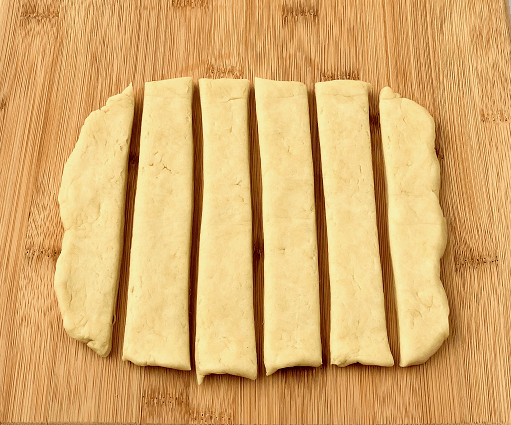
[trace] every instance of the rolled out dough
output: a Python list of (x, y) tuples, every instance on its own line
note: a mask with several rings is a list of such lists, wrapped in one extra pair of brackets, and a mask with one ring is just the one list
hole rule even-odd
[(279, 82), (255, 78), (255, 93), (261, 158), (264, 243), (264, 358), (267, 376), (281, 368), (295, 366), (320, 366), (322, 362), (320, 331), (319, 284), (313, 165), (312, 158), (307, 90), (305, 85), (297, 82)]
[(222, 79), (214, 80), (200, 79), (199, 83), (200, 89), (204, 143), (203, 157), (204, 183), (199, 259), (195, 356), (198, 382), (202, 382), (204, 375), (227, 373), (253, 379), (257, 378), (257, 362), (255, 338), (253, 300), (252, 243), (252, 222), (249, 159), (248, 108), (249, 80)]
[(91, 113), (85, 121), (74, 149), (64, 167), (59, 197), (60, 212), (65, 232), (62, 244), (62, 250), (56, 265), (54, 286), (65, 329), (70, 336), (84, 343), (101, 356), (107, 356), (111, 349), (112, 328), (118, 287), (123, 241), (127, 171), (134, 106), (133, 88), (131, 84), (122, 93), (109, 98), (104, 107)]
[(369, 84), (361, 81), (339, 80), (316, 83), (316, 93), (327, 225), (331, 297), (331, 320), (330, 341), (331, 363), (343, 366), (358, 362), (364, 364), (390, 366), (394, 364), (387, 337), (381, 269), (379, 251), (372, 163), (368, 96)]
[(449, 334), (448, 314), (449, 308), (447, 299), (440, 277), (440, 260), (446, 247), (446, 223), (439, 203), (440, 169), (435, 150), (435, 123), (428, 111), (413, 101), (401, 97), (386, 86), (380, 93), (380, 117), (387, 187), (388, 207), (389, 237), (395, 284), (400, 346), (400, 365), (404, 367), (423, 363), (435, 353)]
[(124, 340), (123, 359), (139, 365), (154, 365), (185, 370), (190, 370), (190, 359), (188, 313), (193, 194), (192, 78), (186, 77), (146, 83), (141, 131), (139, 168), (134, 212), (126, 324)]

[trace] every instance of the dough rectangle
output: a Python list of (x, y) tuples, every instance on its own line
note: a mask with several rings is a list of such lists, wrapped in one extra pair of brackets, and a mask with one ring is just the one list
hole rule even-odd
[(316, 93), (327, 225), (331, 297), (331, 324), (330, 337), (331, 363), (343, 366), (358, 362), (364, 364), (390, 366), (394, 364), (387, 337), (383, 291), (383, 285), (379, 251), (372, 163), (368, 93), (371, 86), (363, 81), (338, 80), (316, 83)]
[(437, 351), (449, 334), (449, 308), (447, 298), (440, 277), (440, 261), (446, 246), (446, 223), (439, 202), (440, 168), (435, 149), (435, 124), (433, 118), (426, 109), (411, 100), (401, 97), (387, 86), (380, 92), (380, 117), (387, 189), (389, 238), (395, 285), (400, 347), (400, 366), (408, 366), (423, 363)]
[(279, 82), (255, 78), (256, 109), (258, 124), (263, 189), (264, 273), (264, 357), (266, 372), (268, 376), (281, 368), (295, 366), (320, 366), (322, 362), (320, 328), (319, 283), (313, 167), (309, 121), (308, 97), (306, 86), (297, 82)]
[(62, 250), (56, 265), (54, 286), (65, 329), (70, 336), (84, 343), (101, 356), (107, 356), (111, 349), (113, 319), (117, 296), (123, 241), (126, 188), (129, 150), (134, 110), (133, 88), (131, 84), (122, 93), (109, 98), (104, 107), (91, 113), (85, 121), (74, 149), (64, 167), (59, 197), (60, 211), (65, 232), (62, 244)]
[(186, 77), (146, 83), (141, 130), (139, 167), (134, 212), (126, 325), (124, 339), (123, 360), (128, 360), (138, 365), (153, 365), (186, 370), (190, 370), (189, 327), (189, 275), (191, 243), (193, 188), (192, 78)]
[(217, 80), (199, 79), (204, 142), (203, 157), (204, 184), (198, 273), (196, 340), (195, 349), (197, 376), (199, 385), (207, 374), (220, 374), (227, 373), (253, 379), (257, 378), (257, 364), (253, 302), (252, 219), (250, 184), (248, 121), (248, 106), (249, 80), (221, 79)]

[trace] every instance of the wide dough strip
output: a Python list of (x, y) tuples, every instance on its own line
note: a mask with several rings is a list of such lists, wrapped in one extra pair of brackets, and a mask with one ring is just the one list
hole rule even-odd
[(63, 226), (65, 231), (62, 244), (62, 250), (56, 265), (54, 286), (65, 329), (70, 336), (86, 344), (101, 356), (107, 356), (111, 349), (112, 326), (117, 295), (123, 239), (127, 171), (134, 107), (133, 89), (131, 84), (122, 93), (109, 98), (104, 107), (91, 113), (85, 121), (74, 149), (65, 165), (58, 198)]
[(201, 383), (205, 375), (227, 373), (253, 379), (257, 378), (257, 368), (253, 300), (252, 220), (249, 159), (248, 108), (249, 80), (221, 79), (217, 80), (201, 79), (199, 83), (200, 89), (204, 146), (203, 150), (204, 184), (199, 259), (195, 356), (198, 383)]
[(372, 163), (368, 96), (369, 84), (361, 81), (338, 80), (316, 83), (316, 93), (327, 225), (331, 297), (331, 320), (330, 341), (331, 363), (342, 366), (358, 362), (364, 364), (390, 366), (394, 364), (387, 337), (382, 278), (379, 251)]
[(190, 266), (193, 190), (192, 79), (187, 77), (146, 83), (141, 131), (139, 166), (134, 212), (126, 325), (124, 338), (123, 359), (139, 365), (154, 365), (185, 370), (190, 370), (189, 327), (189, 270)]
[(380, 93), (380, 117), (387, 187), (388, 205), (389, 237), (395, 284), (400, 346), (400, 366), (421, 364), (437, 351), (449, 333), (448, 315), (450, 309), (440, 277), (440, 260), (446, 247), (446, 223), (439, 203), (440, 169), (435, 150), (435, 123), (428, 111), (413, 101), (401, 97), (386, 86)]
[(320, 331), (319, 284), (313, 166), (309, 122), (308, 99), (306, 85), (296, 82), (279, 82), (255, 78), (255, 92), (261, 160), (264, 243), (264, 358), (267, 376), (281, 368), (295, 366), (320, 366), (322, 362)]

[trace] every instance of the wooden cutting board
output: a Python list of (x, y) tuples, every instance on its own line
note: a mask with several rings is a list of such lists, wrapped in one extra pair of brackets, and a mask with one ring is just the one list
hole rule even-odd
[[(122, 1), (84, 0), (0, 0), (0, 421), (227, 423), (510, 423), (511, 410), (511, 42), (506, 0), (241, 0), (144, 0)], [(131, 235), (144, 81), (191, 75), (195, 77), (259, 77), (302, 81), (309, 87), (316, 190), (324, 366), (320, 368), (294, 368), (265, 377), (262, 353), (263, 252), (260, 173), (254, 99), (251, 94), (250, 115), (254, 225), (255, 306), (259, 375), (256, 382), (229, 376), (208, 377), (199, 388), (194, 373), (150, 367), (140, 368), (121, 360)], [(441, 205), (448, 221), (449, 241), (440, 272), (450, 303), (451, 336), (432, 359), (420, 367), (388, 369), (355, 365), (344, 368), (329, 366), (329, 285), (325, 217), (313, 82), (336, 78), (362, 79), (371, 83), (371, 123), (380, 244), (391, 347), (396, 361), (398, 354), (392, 274), (390, 264), (377, 98), (380, 89), (386, 85), (427, 107), (437, 122), (437, 149), (442, 171)], [(85, 117), (133, 81), (136, 99), (126, 210), (125, 241), (112, 353), (105, 360), (65, 334), (53, 289), (53, 278), (63, 232), (57, 200), (63, 166), (74, 145)], [(194, 97), (194, 122), (196, 146), (194, 240), (191, 273), (191, 322), (193, 335), (198, 236), (200, 227), (202, 155), (198, 91)]]

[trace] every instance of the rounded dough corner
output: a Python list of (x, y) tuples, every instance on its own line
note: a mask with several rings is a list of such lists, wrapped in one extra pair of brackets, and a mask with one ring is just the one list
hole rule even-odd
[(389, 86), (385, 87), (380, 91), (380, 100), (389, 100), (397, 98), (401, 98), (400, 97), (399, 93), (395, 93)]

